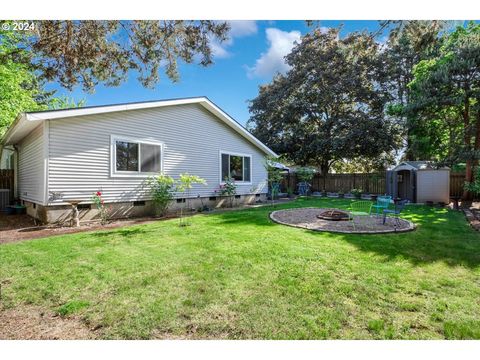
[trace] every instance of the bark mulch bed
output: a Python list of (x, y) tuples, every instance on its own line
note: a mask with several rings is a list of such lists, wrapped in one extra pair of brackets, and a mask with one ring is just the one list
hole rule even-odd
[(112, 229), (130, 225), (141, 224), (147, 223), (160, 220), (159, 218), (143, 218), (118, 220), (112, 221), (104, 226), (97, 222), (87, 223), (81, 223), (80, 227), (74, 227), (55, 225), (43, 226), (35, 225), (33, 218), (26, 215), (2, 215), (0, 217), (0, 244), (20, 241), (25, 240), (43, 238), (58, 235), (98, 230)]
[[(81, 232), (110, 229), (118, 228), (131, 225), (151, 223), (152, 222), (175, 218), (179, 218), (177, 214), (171, 214), (163, 218), (149, 217), (112, 220), (107, 225), (102, 225), (98, 222), (81, 223), (79, 227), (72, 227), (64, 225), (52, 225), (44, 226), (37, 224), (33, 218), (27, 215), (7, 215), (0, 212), (0, 244), (15, 242), (25, 240), (43, 238), (58, 235), (69, 234)], [(221, 208), (213, 210), (207, 213), (217, 213), (227, 211), (233, 211), (270, 205), (270, 202), (259, 203), (259, 204), (240, 206), (232, 208)], [(284, 203), (292, 201), (294, 199), (280, 199), (275, 201), (277, 203)]]
[(382, 233), (403, 232), (415, 230), (415, 224), (400, 217), (398, 225), (393, 217), (388, 217), (385, 226), (382, 222), (382, 217), (373, 215), (369, 216), (363, 216), (355, 220), (355, 229), (351, 221), (335, 221), (319, 219), (317, 216), (327, 210), (332, 210), (334, 209), (311, 208), (301, 208), (297, 209), (291, 209), (275, 211), (270, 214), (270, 218), (275, 222), (285, 225), (317, 231), (343, 233), (376, 234)]

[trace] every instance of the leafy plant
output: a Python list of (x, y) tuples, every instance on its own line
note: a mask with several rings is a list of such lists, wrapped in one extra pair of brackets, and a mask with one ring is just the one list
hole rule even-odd
[[(186, 195), (185, 207), (190, 209), (190, 191), (194, 184), (198, 184), (207, 185), (206, 180), (198, 176), (186, 173), (182, 173), (177, 181), (177, 186), (176, 188), (178, 192), (185, 193)], [(180, 217), (180, 225), (185, 226), (189, 225), (183, 218), (183, 208), (182, 206)]]
[(166, 213), (169, 205), (174, 198), (174, 194), (176, 190), (175, 180), (170, 176), (161, 174), (156, 176), (149, 177), (147, 181), (147, 186), (149, 187), (149, 191), (155, 206), (156, 216), (164, 216)]
[(110, 216), (110, 212), (111, 208), (107, 207), (102, 196), (102, 192), (101, 191), (97, 191), (92, 197), (92, 199), (96, 206), (99, 211), (102, 226), (103, 225), (105, 225), (108, 221)]
[(228, 196), (230, 200), (230, 207), (233, 207), (233, 203), (234, 195), (236, 195), (236, 190), (237, 186), (235, 184), (235, 180), (230, 177), (225, 177), (224, 184), (221, 184), (218, 191), (219, 195), (224, 196)]
[(307, 182), (307, 183), (311, 182), (313, 178), (315, 173), (314, 169), (307, 167), (302, 167), (296, 170), (296, 172), (297, 178), (302, 182)]
[(287, 189), (286, 190), (289, 197), (293, 197), (294, 195), (294, 189), (291, 187), (287, 187)]
[(354, 188), (355, 189), (351, 189), (350, 193), (353, 194), (356, 198), (360, 198), (362, 193), (363, 193), (363, 190), (362, 189), (358, 189)]
[(273, 157), (267, 157), (265, 161), (264, 166), (267, 172), (268, 177), (267, 180), (268, 186), (271, 192), (271, 197), (272, 205), (274, 205), (275, 198), (278, 194), (278, 185), (283, 178), (283, 176), (281, 172), (282, 170), (275, 166), (277, 159)]
[(476, 175), (475, 173), (474, 181), (470, 182), (465, 182), (464, 186), (465, 190), (470, 192), (475, 195), (480, 195), (480, 166), (477, 166), (476, 169)]

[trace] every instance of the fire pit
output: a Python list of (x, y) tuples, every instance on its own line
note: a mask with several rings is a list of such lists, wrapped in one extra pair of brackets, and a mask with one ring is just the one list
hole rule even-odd
[(323, 231), (339, 233), (377, 234), (386, 233), (396, 233), (415, 230), (415, 226), (412, 222), (399, 218), (398, 220), (392, 217), (387, 217), (386, 222), (383, 223), (382, 218), (375, 215), (365, 216), (360, 223), (354, 227), (352, 221), (340, 221), (343, 220), (348, 220), (348, 212), (342, 210), (331, 208), (316, 208), (297, 208), (278, 210), (271, 213), (270, 216), (271, 220), (280, 224), (317, 231)]
[(336, 209), (332, 209), (321, 212), (318, 216), (317, 214), (318, 219), (333, 221), (342, 221), (349, 220), (349, 217), (350, 218), (348, 213), (344, 211)]

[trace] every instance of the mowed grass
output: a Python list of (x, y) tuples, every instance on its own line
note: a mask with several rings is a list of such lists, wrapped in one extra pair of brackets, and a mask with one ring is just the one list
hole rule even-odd
[[(3, 306), (9, 308), (32, 304), (66, 317), (80, 318), (102, 338), (177, 338), (302, 339), (451, 339), (480, 338), (480, 235), (468, 226), (462, 213), (420, 206), (409, 206), (403, 216), (415, 222), (419, 229), (409, 233), (381, 235), (345, 235), (313, 232), (272, 223), (268, 218), (270, 207), (194, 216), (189, 227), (179, 227), (177, 219), (105, 231), (60, 236), (0, 246), (0, 264)], [(347, 208), (349, 200), (301, 199), (275, 208), (314, 206)]]

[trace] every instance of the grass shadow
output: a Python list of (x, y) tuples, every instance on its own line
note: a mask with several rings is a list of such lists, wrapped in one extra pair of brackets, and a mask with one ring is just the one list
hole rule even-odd
[[(441, 261), (451, 266), (465, 266), (473, 269), (480, 265), (480, 234), (472, 229), (467, 223), (462, 213), (454, 210), (415, 205), (410, 205), (402, 212), (401, 217), (411, 221), (417, 225), (417, 229), (412, 232), (384, 234), (338, 234), (317, 232), (301, 229), (297, 231), (307, 231), (311, 235), (323, 238), (327, 237), (332, 241), (339, 239), (354, 245), (359, 251), (377, 253), (394, 262), (402, 257), (415, 264), (436, 262)], [(274, 207), (267, 206), (239, 212), (230, 212), (212, 215), (217, 217), (220, 223), (227, 225), (240, 226), (267, 226), (271, 227), (282, 226), (270, 220), (269, 215), (272, 211), (291, 208), (314, 207), (348, 209), (351, 199), (311, 199), (307, 198), (284, 204), (279, 204)]]

